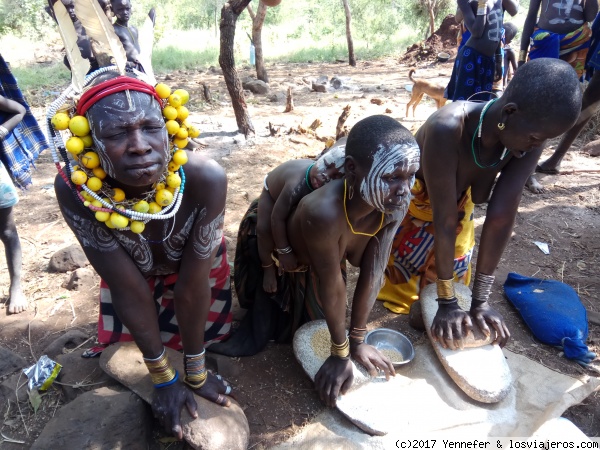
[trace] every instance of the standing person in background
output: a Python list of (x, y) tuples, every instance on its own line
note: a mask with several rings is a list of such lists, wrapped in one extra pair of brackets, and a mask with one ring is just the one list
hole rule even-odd
[[(598, 0), (572, 0), (568, 2), (556, 2), (549, 0), (531, 0), (527, 16), (523, 28), (518, 63), (519, 68), (527, 59), (527, 52), (529, 48), (529, 59), (532, 60), (543, 57), (559, 58), (569, 63), (575, 70), (579, 79), (583, 76), (586, 57), (591, 43), (592, 32), (587, 23), (593, 21), (598, 11)], [(526, 184), (527, 188), (534, 193), (542, 193), (544, 189), (532, 173)]]
[(141, 51), (141, 48), (139, 42), (139, 36), (137, 28), (133, 25), (129, 25), (129, 21), (131, 17), (131, 4), (130, 0), (111, 0), (111, 8), (116, 19), (114, 23), (114, 30), (121, 41), (126, 53), (128, 61), (134, 64), (134, 68), (144, 71), (138, 58)]
[(9, 298), (7, 304), (7, 312), (11, 314), (22, 312), (27, 309), (27, 300), (22, 292), (21, 279), (22, 253), (18, 233), (14, 219), (13, 206), (19, 201), (15, 184), (24, 189), (31, 184), (30, 168), (39, 154), (48, 147), (46, 140), (28, 106), (8, 65), (0, 54), (0, 239), (4, 245), (10, 281)]
[(514, 16), (518, 10), (518, 2), (514, 0), (479, 0), (474, 13), (473, 8), (475, 4), (467, 0), (457, 0), (466, 27), (472, 34), (458, 53), (451, 77), (447, 88), (446, 97), (450, 100), (465, 100), (470, 98), (475, 94), (482, 93), (476, 97), (481, 100), (489, 100), (492, 95), (492, 87), (495, 75), (495, 54), (500, 44), (504, 9)]

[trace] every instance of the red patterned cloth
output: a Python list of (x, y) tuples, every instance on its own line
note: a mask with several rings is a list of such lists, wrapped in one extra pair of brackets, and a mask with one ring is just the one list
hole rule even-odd
[[(227, 337), (230, 331), (232, 318), (231, 311), (231, 300), (230, 267), (228, 263), (225, 243), (223, 239), (210, 272), (209, 279), (211, 290), (211, 306), (205, 328), (205, 346), (221, 340)], [(178, 273), (165, 276), (158, 276), (147, 278), (148, 284), (153, 293), (158, 315), (158, 320), (162, 341), (165, 346), (178, 350), (182, 349), (181, 341), (175, 315), (173, 293), (178, 276)], [(112, 304), (110, 289), (105, 282), (101, 279), (100, 290), (100, 310), (98, 326), (98, 341), (103, 347), (116, 342), (127, 341), (133, 341), (133, 337), (117, 316)]]

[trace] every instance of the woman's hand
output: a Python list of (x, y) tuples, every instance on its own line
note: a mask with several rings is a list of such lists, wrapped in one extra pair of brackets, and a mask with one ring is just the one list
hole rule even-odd
[(336, 405), (337, 398), (339, 394), (344, 394), (352, 384), (353, 380), (353, 372), (352, 363), (349, 358), (345, 359), (334, 356), (330, 356), (320, 368), (315, 377), (315, 387), (319, 394), (322, 401), (328, 406), (332, 407)]
[(298, 262), (294, 252), (290, 252), (290, 253), (278, 255), (280, 273), (285, 272), (290, 272), (296, 270), (298, 266)]
[(171, 385), (163, 388), (155, 389), (155, 392), (152, 404), (152, 410), (155, 418), (157, 418), (166, 430), (171, 433), (180, 440), (183, 439), (183, 434), (180, 417), (181, 410), (184, 405), (186, 406), (190, 415), (194, 418), (198, 418), (197, 409), (197, 404), (191, 391), (182, 383), (178, 381)]
[(352, 343), (351, 346), (351, 352), (353, 359), (354, 359), (365, 367), (370, 375), (374, 377), (378, 375), (380, 371), (383, 371), (387, 380), (389, 380), (390, 375), (395, 377), (395, 370), (391, 361), (374, 347), (370, 345), (363, 343), (356, 344)]
[(438, 310), (433, 320), (431, 328), (431, 335), (434, 341), (438, 342), (445, 348), (449, 348), (453, 350), (457, 348), (464, 349), (463, 338), (472, 330), (472, 323), (470, 315), (466, 312), (456, 303), (445, 304), (439, 301)]
[(209, 371), (207, 374), (207, 379), (204, 385), (200, 388), (194, 391), (196, 394), (208, 400), (223, 406), (227, 407), (232, 403), (228, 397), (229, 396), (236, 398), (232, 395), (232, 386), (220, 375), (216, 375)]
[(492, 344), (497, 344), (501, 347), (504, 347), (510, 338), (510, 333), (501, 315), (490, 306), (488, 302), (484, 302), (476, 300), (472, 300), (470, 314), (477, 325), (486, 336), (490, 336), (490, 329), (488, 323), (492, 326), (495, 332), (495, 338)]

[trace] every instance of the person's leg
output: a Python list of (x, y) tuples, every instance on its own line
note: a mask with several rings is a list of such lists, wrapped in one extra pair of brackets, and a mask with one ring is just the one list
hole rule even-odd
[(0, 239), (4, 244), (10, 281), (10, 285), (8, 309), (8, 313), (20, 313), (27, 309), (27, 300), (22, 292), (21, 283), (22, 252), (16, 226), (12, 207), (0, 209)]
[(258, 251), (262, 266), (263, 272), (263, 289), (266, 293), (271, 294), (277, 292), (277, 269), (271, 257), (271, 254), (275, 247), (271, 231), (271, 217), (274, 205), (274, 202), (267, 190), (263, 188), (258, 205), (256, 230), (257, 236)]
[(570, 130), (565, 133), (552, 156), (538, 165), (535, 172), (554, 174), (558, 174), (561, 162), (570, 147), (579, 134), (600, 106), (600, 70), (596, 70), (586, 89), (583, 94), (582, 103), (582, 111), (576, 123)]

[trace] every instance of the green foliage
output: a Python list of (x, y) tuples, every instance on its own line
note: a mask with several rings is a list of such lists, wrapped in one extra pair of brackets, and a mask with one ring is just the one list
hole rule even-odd
[(46, 13), (44, 9), (47, 4), (46, 0), (0, 0), (0, 35), (10, 34), (43, 36), (54, 24), (52, 18)]
[(70, 82), (71, 73), (63, 64), (61, 58), (60, 62), (56, 62), (52, 64), (18, 67), (11, 67), (11, 70), (18, 82), (19, 86), (24, 93), (29, 90), (37, 90), (41, 89), (46, 90), (58, 91)]

